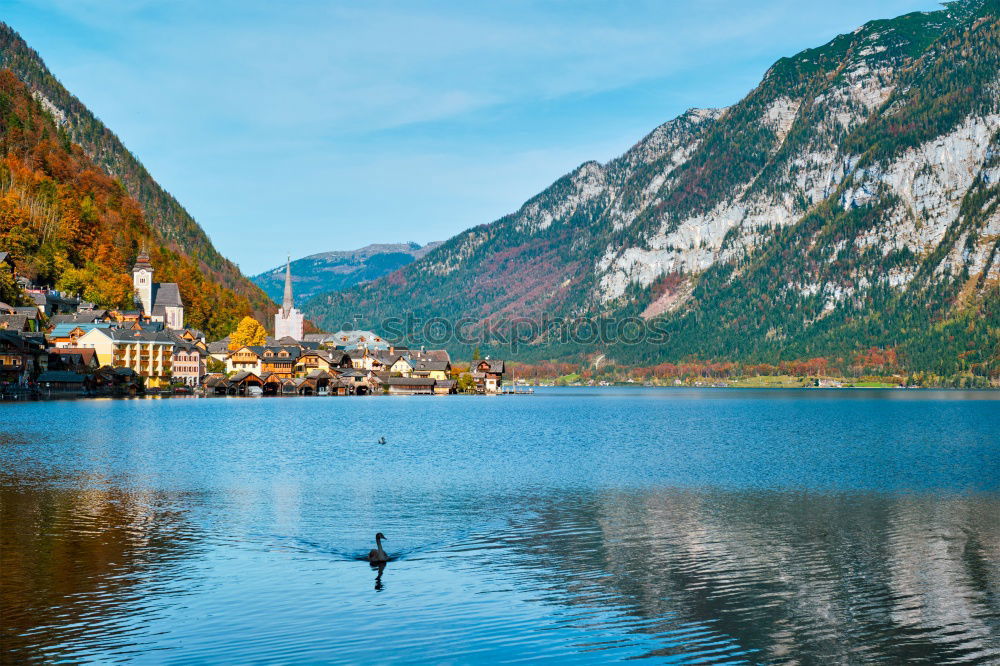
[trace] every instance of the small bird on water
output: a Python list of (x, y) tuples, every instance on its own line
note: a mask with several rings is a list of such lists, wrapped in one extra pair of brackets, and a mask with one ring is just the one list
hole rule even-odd
[(381, 544), (381, 541), (387, 538), (379, 531), (375, 536), (376, 544), (376, 548), (371, 550), (368, 555), (368, 560), (370, 564), (383, 564), (389, 561), (388, 555), (384, 550)]
[(383, 445), (386, 444), (386, 440), (384, 436), (383, 436), (379, 439), (378, 443)]

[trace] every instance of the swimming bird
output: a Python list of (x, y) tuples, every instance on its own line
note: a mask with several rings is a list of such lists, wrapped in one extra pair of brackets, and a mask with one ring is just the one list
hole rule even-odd
[(386, 440), (384, 436), (383, 436), (379, 439), (378, 443), (383, 445), (386, 444)]
[(376, 548), (371, 550), (368, 555), (368, 560), (370, 564), (382, 564), (389, 561), (388, 556), (382, 547), (381, 541), (387, 538), (379, 531), (375, 536), (376, 544)]

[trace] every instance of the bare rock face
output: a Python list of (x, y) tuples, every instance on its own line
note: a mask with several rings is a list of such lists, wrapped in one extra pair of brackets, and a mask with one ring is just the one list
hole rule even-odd
[[(748, 346), (733, 350), (734, 355), (820, 334), (831, 340), (873, 313), (878, 302), (905, 320), (904, 310), (927, 298), (938, 320), (992, 295), (998, 278), (1000, 83), (1000, 24), (995, 1), (965, 0), (939, 10), (872, 22), (823, 46), (778, 61), (746, 98), (726, 109), (693, 109), (660, 126), (618, 158), (605, 164), (586, 162), (508, 216), (464, 232), (397, 274), (337, 297), (319, 298), (309, 306), (321, 318), (377, 302), (380, 312), (416, 311), (439, 316), (470, 316), (483, 321), (502, 316), (617, 314), (663, 319), (676, 333), (672, 343), (642, 356), (727, 353), (741, 338)], [(779, 308), (782, 321), (768, 321)]]

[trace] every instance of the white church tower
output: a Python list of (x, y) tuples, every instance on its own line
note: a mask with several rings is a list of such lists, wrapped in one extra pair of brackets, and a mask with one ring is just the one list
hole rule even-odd
[(152, 313), (153, 297), (153, 268), (150, 262), (150, 259), (144, 247), (136, 258), (136, 262), (132, 270), (133, 274), (133, 281), (135, 294), (137, 299), (141, 304), (142, 311), (147, 314)]
[(294, 307), (293, 290), (290, 269), (290, 256), (286, 265), (286, 273), (282, 306), (275, 315), (275, 338), (279, 340), (284, 337), (290, 337), (296, 340), (303, 340), (303, 329), (304, 315)]

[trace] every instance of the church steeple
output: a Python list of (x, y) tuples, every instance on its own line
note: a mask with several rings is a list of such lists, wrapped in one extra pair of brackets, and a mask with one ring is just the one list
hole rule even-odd
[(290, 254), (287, 259), (283, 301), (282, 308), (286, 314), (294, 308), (293, 290), (290, 269)]
[(145, 315), (149, 316), (152, 311), (153, 285), (153, 268), (144, 242), (141, 250), (137, 257), (132, 271), (133, 275), (133, 283), (136, 299), (142, 310)]
[(282, 306), (274, 316), (275, 324), (275, 337), (279, 340), (286, 337), (290, 337), (295, 340), (303, 339), (304, 315), (294, 307), (294, 299), (290, 266), (290, 255), (286, 263), (286, 269), (284, 291)]

